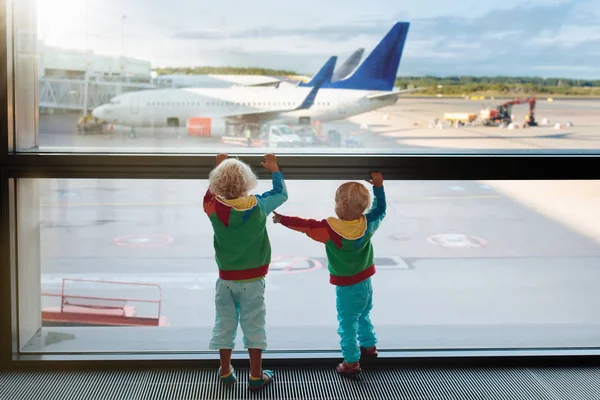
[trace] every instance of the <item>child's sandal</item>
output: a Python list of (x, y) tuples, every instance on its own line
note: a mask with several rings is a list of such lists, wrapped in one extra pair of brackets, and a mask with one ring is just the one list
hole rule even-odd
[(236, 383), (237, 381), (234, 368), (230, 365), (230, 372), (226, 375), (222, 375), (221, 373), (221, 369), (219, 369), (219, 373), (220, 379), (222, 383), (228, 386), (230, 386)]
[(343, 362), (337, 366), (336, 370), (339, 375), (347, 377), (357, 377), (362, 371), (359, 363), (358, 362), (350, 364)]
[(378, 357), (378, 354), (377, 350), (375, 346), (368, 348), (360, 347), (361, 358), (374, 358)]
[(261, 378), (258, 378), (250, 377), (249, 382), (249, 390), (253, 391), (257, 391), (263, 388), (269, 384), (273, 381), (274, 374), (273, 371), (269, 370), (263, 370), (263, 374)]

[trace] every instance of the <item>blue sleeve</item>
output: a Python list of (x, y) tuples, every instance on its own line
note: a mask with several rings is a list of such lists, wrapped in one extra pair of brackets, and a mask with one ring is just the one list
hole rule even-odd
[(385, 194), (383, 186), (381, 187), (373, 187), (373, 191), (374, 197), (373, 205), (369, 212), (366, 214), (367, 224), (367, 230), (372, 234), (377, 230), (382, 220), (384, 219), (386, 211), (386, 201)]
[(281, 172), (276, 172), (272, 174), (272, 179), (273, 189), (260, 195), (256, 195), (257, 200), (259, 205), (265, 214), (268, 215), (277, 208), (287, 201), (288, 198), (287, 189)]

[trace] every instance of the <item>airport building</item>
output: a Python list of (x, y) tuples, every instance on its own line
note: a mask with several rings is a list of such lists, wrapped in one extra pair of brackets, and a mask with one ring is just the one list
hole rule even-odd
[(151, 80), (152, 67), (150, 61), (141, 60), (127, 57), (116, 57), (97, 54), (92, 51), (85, 51), (47, 46), (40, 42), (38, 46), (39, 51), (38, 68), (40, 77), (55, 77), (77, 79), (84, 79), (87, 72), (95, 76), (101, 76), (106, 79), (115, 78), (131, 82), (140, 82), (149, 83)]
[(152, 81), (152, 70), (150, 61), (141, 60), (128, 57), (116, 57), (97, 54), (92, 51), (86, 51), (47, 46), (38, 41), (38, 87), (39, 105), (41, 113), (53, 113), (57, 111), (77, 111), (82, 113), (106, 103), (116, 96), (128, 92), (154, 88)]

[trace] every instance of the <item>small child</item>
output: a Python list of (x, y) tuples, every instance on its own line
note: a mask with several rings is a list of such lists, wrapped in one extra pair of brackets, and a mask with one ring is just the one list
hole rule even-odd
[(275, 155), (267, 154), (262, 165), (272, 173), (273, 189), (261, 195), (251, 195), (247, 194), (257, 186), (257, 178), (249, 166), (236, 159), (228, 159), (226, 154), (217, 155), (216, 166), (209, 175), (209, 187), (203, 201), (204, 210), (209, 217), (214, 231), (215, 259), (220, 272), (216, 284), (216, 318), (210, 348), (220, 352), (220, 378), (223, 383), (231, 385), (238, 380), (230, 363), (239, 321), (244, 335), (243, 342), (249, 353), (250, 363), (249, 390), (258, 390), (273, 381), (273, 371), (262, 370), (262, 351), (266, 349), (267, 343), (265, 324), (266, 312), (264, 296), (265, 290), (265, 280), (271, 260), (271, 249), (266, 227), (266, 220), (268, 215), (287, 200), (287, 191), (282, 174), (279, 169)]
[(335, 211), (338, 218), (332, 217), (319, 221), (284, 216), (274, 213), (273, 221), (292, 229), (306, 234), (314, 240), (325, 244), (331, 283), (336, 286), (336, 305), (339, 325), (338, 332), (341, 338), (341, 345), (344, 361), (336, 367), (339, 375), (354, 376), (360, 374), (361, 370), (359, 361), (361, 357), (377, 357), (376, 345), (377, 341), (370, 318), (372, 303), (373, 291), (370, 277), (375, 274), (374, 258), (371, 238), (385, 216), (386, 206), (382, 173), (372, 173), (372, 180), (368, 181), (373, 187), (374, 199), (372, 208), (367, 214), (363, 214), (369, 206), (370, 194), (363, 184), (355, 182), (344, 183), (338, 188), (335, 198)]

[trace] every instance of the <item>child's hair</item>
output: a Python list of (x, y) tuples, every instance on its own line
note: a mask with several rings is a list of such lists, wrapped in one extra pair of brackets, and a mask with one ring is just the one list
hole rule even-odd
[(246, 195), (257, 186), (257, 177), (248, 165), (239, 160), (230, 158), (222, 162), (209, 173), (209, 188), (211, 192), (225, 199), (235, 199)]
[(340, 218), (352, 216), (357, 218), (364, 213), (369, 206), (370, 202), (370, 195), (368, 190), (363, 184), (356, 182), (348, 182), (343, 184), (337, 189), (335, 197), (336, 207), (336, 211)]

